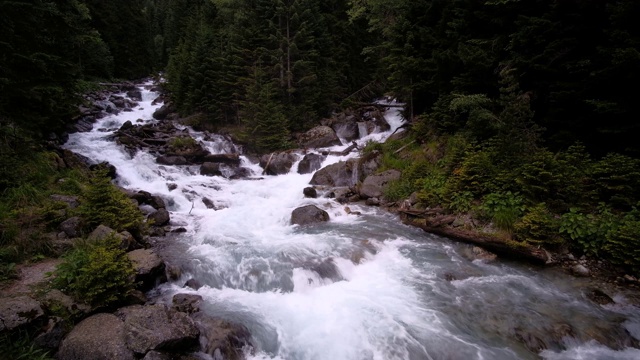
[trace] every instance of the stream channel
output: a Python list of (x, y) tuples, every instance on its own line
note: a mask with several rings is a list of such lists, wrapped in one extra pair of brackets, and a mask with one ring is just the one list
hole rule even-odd
[[(205, 302), (204, 309), (214, 315), (245, 325), (254, 337), (255, 349), (247, 354), (248, 359), (328, 359), (332, 360), (399, 359), (640, 359), (640, 350), (627, 346), (630, 341), (640, 340), (640, 309), (630, 304), (624, 293), (613, 294), (614, 304), (600, 306), (586, 297), (585, 280), (572, 277), (560, 271), (500, 260), (489, 263), (468, 260), (462, 253), (470, 247), (401, 224), (397, 216), (360, 203), (349, 204), (351, 211), (359, 211), (363, 215), (346, 214), (344, 206), (329, 198), (306, 199), (302, 192), (313, 176), (296, 174), (297, 163), (287, 175), (262, 177), (262, 168), (242, 156), (242, 166), (251, 168), (253, 179), (234, 180), (199, 175), (198, 166), (165, 166), (157, 164), (153, 155), (140, 151), (132, 157), (107, 137), (127, 121), (153, 123), (152, 113), (162, 104), (151, 105), (157, 94), (150, 91), (150, 83), (141, 86), (143, 98), (136, 110), (106, 117), (98, 121), (90, 132), (72, 134), (65, 147), (96, 162), (107, 161), (116, 166), (119, 186), (134, 190), (145, 190), (164, 198), (172, 217), (171, 225), (187, 228), (187, 232), (165, 240), (163, 255), (183, 269), (182, 278), (154, 289), (157, 302), (179, 293), (201, 294)], [(328, 211), (331, 218), (327, 223), (306, 227), (290, 226), (291, 211), (309, 203)], [(211, 153), (230, 153), (242, 150), (221, 136), (204, 134), (189, 129), (191, 136), (202, 142)], [(390, 110), (386, 117), (393, 130), (403, 122), (396, 110)], [(370, 134), (357, 142), (384, 140), (391, 132)], [(182, 286), (190, 277), (205, 285), (196, 291)], [(355, 152), (343, 157), (328, 156), (323, 166), (359, 155)], [(201, 199), (210, 198), (218, 210), (206, 208)], [(167, 183), (177, 184), (177, 188), (170, 191)], [(345, 144), (331, 150), (345, 149)]]

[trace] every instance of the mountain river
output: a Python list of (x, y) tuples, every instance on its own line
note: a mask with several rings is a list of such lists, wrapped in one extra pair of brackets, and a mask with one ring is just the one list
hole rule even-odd
[[(262, 169), (242, 156), (242, 164), (253, 172), (252, 179), (231, 180), (221, 177), (200, 176), (198, 166), (165, 166), (157, 164), (153, 155), (140, 150), (134, 157), (107, 137), (126, 121), (153, 123), (152, 113), (162, 104), (151, 105), (157, 94), (150, 91), (149, 83), (141, 86), (143, 98), (136, 110), (106, 117), (97, 122), (92, 132), (72, 134), (65, 147), (98, 162), (107, 161), (117, 167), (117, 184), (132, 190), (145, 190), (164, 198), (172, 217), (171, 226), (187, 228), (187, 232), (165, 240), (163, 254), (169, 254), (170, 262), (183, 268), (182, 278), (154, 289), (157, 302), (179, 293), (200, 294), (205, 299), (204, 311), (247, 326), (253, 337), (256, 349), (247, 352), (248, 359), (375, 360), (410, 359), (640, 359), (640, 350), (627, 346), (629, 340), (640, 340), (640, 308), (631, 305), (625, 293), (611, 294), (616, 304), (600, 306), (586, 297), (588, 279), (573, 278), (560, 271), (500, 260), (490, 263), (469, 260), (463, 255), (468, 246), (401, 224), (397, 216), (363, 204), (349, 204), (350, 210), (362, 212), (360, 216), (347, 213), (342, 205), (329, 198), (306, 199), (302, 192), (313, 175), (297, 175), (295, 163), (289, 175), (261, 176)], [(302, 227), (289, 225), (292, 209), (311, 203), (327, 211), (332, 219), (321, 225)], [(228, 153), (242, 150), (221, 136), (204, 134), (189, 129), (192, 136), (203, 143), (211, 153)], [(388, 111), (386, 118), (394, 130), (403, 122), (397, 111)], [(384, 140), (391, 132), (370, 134), (357, 142)], [(197, 290), (182, 286), (190, 277), (205, 285)], [(354, 153), (344, 157), (328, 156), (323, 166), (358, 155)], [(201, 201), (204, 196), (211, 199), (218, 210), (207, 208)], [(177, 189), (169, 190), (167, 183), (177, 184)]]

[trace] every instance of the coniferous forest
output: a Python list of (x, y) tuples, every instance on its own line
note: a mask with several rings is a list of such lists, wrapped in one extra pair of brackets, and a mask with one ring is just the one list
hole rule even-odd
[[(640, 2), (633, 0), (347, 0), (153, 0), (139, 1), (55, 0), (0, 0), (0, 190), (5, 197), (33, 179), (19, 164), (42, 149), (41, 140), (63, 131), (75, 120), (82, 95), (104, 82), (139, 79), (162, 73), (165, 90), (180, 116), (204, 128), (231, 133), (257, 154), (293, 147), (293, 135), (306, 130), (333, 113), (388, 95), (406, 104), (405, 115), (411, 125), (410, 138), (365, 148), (384, 153), (383, 169), (399, 168), (403, 177), (389, 188), (387, 198), (399, 200), (415, 192), (424, 206), (439, 206), (453, 213), (471, 212), (492, 222), (512, 239), (551, 247), (568, 246), (589, 255), (605, 257), (620, 265), (640, 272), (640, 109), (637, 105), (637, 87), (640, 82), (640, 27), (634, 24), (640, 15)], [(9, 246), (11, 236), (5, 223), (2, 246)]]

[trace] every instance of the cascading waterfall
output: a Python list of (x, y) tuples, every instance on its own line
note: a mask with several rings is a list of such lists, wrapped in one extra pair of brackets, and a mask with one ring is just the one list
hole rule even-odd
[[(360, 204), (349, 204), (350, 210), (362, 212), (361, 216), (347, 214), (342, 205), (328, 198), (307, 199), (301, 194), (313, 175), (297, 175), (295, 165), (289, 174), (258, 179), (238, 180), (201, 176), (194, 166), (159, 166), (153, 156), (141, 150), (133, 158), (107, 136), (126, 121), (154, 122), (151, 115), (158, 106), (151, 103), (156, 94), (144, 89), (139, 109), (101, 119), (92, 132), (72, 134), (66, 147), (95, 161), (108, 161), (118, 168), (118, 184), (131, 189), (148, 191), (164, 197), (172, 214), (172, 225), (186, 228), (188, 232), (166, 244), (163, 254), (184, 269), (182, 279), (156, 289), (161, 299), (177, 293), (197, 293), (205, 299), (204, 311), (245, 325), (251, 332), (257, 349), (246, 355), (252, 359), (513, 359), (639, 359), (640, 351), (621, 343), (621, 337), (640, 339), (640, 309), (628, 304), (623, 294), (616, 295), (616, 304), (600, 306), (587, 300), (578, 281), (552, 269), (532, 269), (524, 265), (500, 262), (469, 261), (462, 255), (467, 246), (434, 236), (400, 224), (395, 216)], [(292, 210), (307, 203), (326, 209), (332, 219), (327, 223), (305, 228), (288, 224)], [(188, 130), (212, 153), (228, 153), (240, 150), (226, 138)], [(398, 111), (389, 111), (387, 118), (393, 131), (403, 122)], [(538, 353), (526, 348), (522, 342), (541, 340), (547, 349)], [(257, 178), (263, 170), (242, 156), (242, 162)], [(190, 277), (205, 285), (196, 291), (182, 286)], [(369, 134), (358, 142), (384, 140), (388, 133)], [(328, 156), (323, 166), (354, 156)], [(546, 336), (560, 326), (572, 330), (555, 337)], [(212, 200), (216, 209), (208, 209), (202, 201), (203, 197)], [(600, 336), (588, 341), (594, 332)]]

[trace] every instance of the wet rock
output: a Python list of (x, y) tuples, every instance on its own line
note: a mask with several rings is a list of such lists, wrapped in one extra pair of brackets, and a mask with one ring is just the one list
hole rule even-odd
[(216, 359), (239, 360), (244, 358), (243, 348), (251, 345), (251, 335), (246, 327), (239, 324), (234, 324), (222, 319), (212, 317), (201, 312), (191, 315), (200, 330), (201, 337), (200, 342), (202, 345), (202, 351)]
[(333, 129), (327, 126), (319, 126), (313, 128), (300, 136), (298, 140), (301, 147), (306, 148), (316, 148), (329, 147), (337, 145), (341, 145), (341, 141), (336, 134)]
[(487, 262), (495, 261), (497, 259), (497, 255), (477, 246), (471, 247), (466, 247), (462, 249), (461, 254), (464, 257), (472, 261), (477, 260), (481, 260)]
[(23, 326), (29, 325), (42, 319), (44, 315), (44, 312), (39, 302), (27, 296), (20, 296), (16, 297), (10, 297), (0, 298), (0, 332), (7, 330), (7, 331), (11, 331)]
[(238, 154), (209, 154), (204, 157), (204, 161), (206, 162), (217, 163), (222, 163), (224, 164), (237, 166), (241, 164), (241, 160)]
[(323, 185), (335, 187), (340, 186), (355, 186), (354, 171), (357, 171), (357, 160), (348, 160), (350, 161), (332, 164), (321, 169), (314, 174), (310, 182), (311, 185)]
[(151, 289), (158, 283), (166, 281), (165, 265), (161, 258), (151, 249), (137, 249), (126, 254), (131, 262), (136, 273), (136, 282), (141, 282), (140, 289), (145, 290)]
[(341, 120), (335, 121), (331, 123), (331, 127), (335, 132), (338, 137), (346, 140), (347, 141), (351, 141), (359, 138), (360, 137), (358, 125), (354, 116), (348, 116)]
[(140, 247), (139, 246), (136, 242), (134, 236), (130, 233), (128, 231), (119, 232), (116, 236), (121, 239), (121, 245), (120, 247), (125, 250), (132, 250), (136, 248), (136, 246)]
[(151, 198), (149, 204), (150, 205), (154, 208), (159, 210), (160, 209), (165, 209), (166, 207), (166, 205), (163, 199), (159, 196), (153, 195), (155, 196), (151, 196)]
[(399, 179), (401, 175), (401, 171), (394, 170), (392, 169), (379, 174), (374, 175), (370, 175), (365, 179), (360, 188), (360, 196), (364, 198), (379, 198), (383, 196), (383, 192), (386, 187), (388, 183)]
[(200, 289), (203, 285), (198, 281), (194, 279), (190, 279), (185, 283), (184, 287), (189, 287), (195, 290), (196, 290)]
[(91, 307), (85, 304), (76, 302), (74, 299), (67, 295), (56, 289), (52, 289), (47, 292), (43, 297), (42, 302), (45, 308), (59, 308), (63, 309), (68, 313), (72, 315), (77, 316), (83, 317), (91, 311)]
[[(180, 278), (182, 274), (182, 269), (178, 266), (174, 265), (170, 265), (166, 263), (165, 264), (165, 269), (166, 275), (169, 280), (176, 280)], [(177, 231), (173, 230), (172, 232), (179, 232), (181, 231)]]
[(63, 195), (55, 194), (50, 196), (50, 197), (53, 201), (65, 203), (69, 208), (73, 209), (77, 208), (80, 204), (78, 196)]
[(241, 167), (232, 169), (229, 179), (242, 179), (250, 177), (252, 174), (250, 169), (244, 167)]
[(602, 291), (598, 289), (590, 289), (587, 293), (587, 298), (588, 298), (595, 303), (601, 305), (606, 305), (614, 303), (614, 300), (608, 295)]
[(119, 309), (115, 314), (124, 321), (124, 331), (127, 347), (138, 354), (144, 354), (151, 350), (161, 350), (173, 352), (183, 352), (193, 350), (198, 346), (199, 331), (192, 320), (187, 314), (176, 311), (165, 306), (159, 305), (143, 306), (136, 305)]
[(326, 157), (322, 155), (316, 154), (307, 154), (303, 158), (298, 165), (297, 173), (302, 174), (306, 174), (311, 173), (321, 168), (322, 163)]
[(132, 122), (129, 120), (128, 120), (120, 127), (119, 131), (125, 131), (132, 128), (134, 126)]
[(91, 232), (87, 238), (88, 242), (99, 242), (104, 240), (111, 235), (115, 233), (115, 230), (103, 225), (99, 225), (98, 227)]
[(172, 299), (173, 308), (177, 311), (191, 314), (200, 311), (200, 305), (203, 299), (201, 296), (192, 294), (175, 294)]
[(66, 129), (71, 133), (78, 132), (82, 133), (83, 132), (88, 132), (92, 130), (93, 128), (93, 124), (95, 121), (95, 119), (89, 116), (86, 116), (80, 119), (80, 120), (70, 127)]
[(327, 212), (313, 205), (308, 205), (296, 209), (292, 212), (291, 221), (292, 226), (296, 224), (302, 226), (316, 223), (329, 221), (330, 218)]
[(589, 277), (590, 273), (589, 269), (585, 267), (586, 266), (579, 264), (575, 265), (571, 267), (571, 272), (574, 276), (581, 277)]
[(265, 174), (270, 175), (276, 175), (287, 174), (291, 169), (293, 164), (296, 160), (296, 155), (289, 153), (281, 153), (268, 154), (261, 157), (259, 165), (264, 169)]
[(82, 321), (77, 325), (73, 329), (63, 341), (58, 354), (58, 360), (111, 360), (115, 359), (124, 360), (135, 360), (134, 353), (126, 347), (125, 332), (124, 322), (114, 315), (110, 314), (97, 314)]
[(80, 217), (76, 216), (68, 219), (62, 222), (59, 226), (59, 230), (65, 233), (69, 238), (73, 238), (80, 237), (82, 233), (81, 231), (82, 227), (82, 221)]
[(154, 112), (152, 116), (154, 117), (152, 118), (159, 120), (163, 120), (167, 118), (170, 113), (174, 112), (174, 110), (170, 104), (165, 104)]
[(177, 189), (178, 185), (174, 183), (167, 183), (167, 187), (169, 191), (173, 191), (173, 190)]
[(453, 274), (449, 273), (445, 273), (444, 275), (444, 279), (449, 282), (456, 280), (458, 280), (456, 276)]
[(222, 168), (220, 163), (219, 163), (206, 162), (201, 165), (200, 169), (200, 173), (201, 175), (210, 176), (223, 176)]
[(203, 204), (209, 209), (216, 209), (215, 205), (212, 200), (206, 197), (203, 197), (202, 200)]
[(317, 198), (317, 192), (315, 188), (311, 187), (307, 187), (303, 189), (303, 193), (305, 197), (310, 198)]
[(187, 159), (183, 156), (167, 156), (163, 155), (156, 158), (156, 161), (158, 164), (175, 166), (178, 165), (184, 165), (188, 164)]
[(379, 198), (375, 197), (371, 197), (371, 198), (366, 199), (365, 204), (369, 206), (378, 206), (380, 205), (380, 201)]
[(146, 304), (148, 300), (144, 292), (137, 290), (134, 289), (128, 294), (124, 300), (124, 305), (142, 305)]
[(142, 95), (141, 91), (136, 89), (137, 90), (131, 90), (126, 92), (127, 96), (132, 99), (136, 101), (142, 101)]
[(170, 215), (168, 211), (163, 208), (161, 208), (156, 211), (152, 213), (148, 216), (148, 221), (153, 223), (151, 224), (156, 227), (163, 226), (169, 223), (170, 219)]

